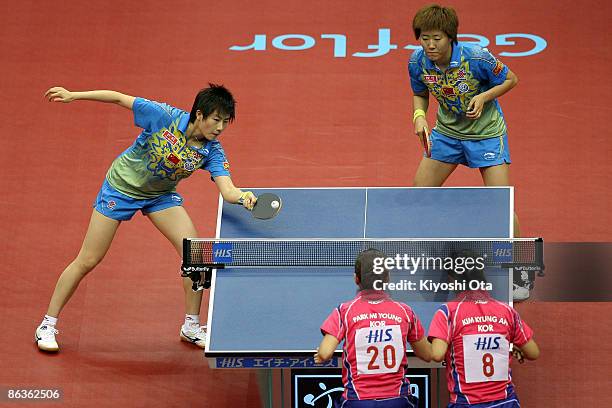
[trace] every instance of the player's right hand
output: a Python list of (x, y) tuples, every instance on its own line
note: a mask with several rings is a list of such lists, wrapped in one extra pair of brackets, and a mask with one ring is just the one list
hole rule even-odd
[(524, 356), (521, 350), (515, 346), (511, 352), (512, 357), (516, 359), (520, 364), (523, 364), (524, 362)]
[(257, 197), (250, 191), (244, 191), (240, 196), (239, 201), (246, 209), (251, 210), (252, 210), (254, 206), (257, 201)]
[(57, 102), (68, 103), (74, 100), (74, 97), (72, 93), (66, 89), (61, 87), (53, 87), (46, 91), (45, 96), (51, 102)]

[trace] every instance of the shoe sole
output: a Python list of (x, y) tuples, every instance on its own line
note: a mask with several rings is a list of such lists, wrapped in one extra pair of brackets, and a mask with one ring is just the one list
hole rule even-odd
[(37, 346), (39, 350), (47, 352), (58, 352), (59, 350), (59, 346), (55, 348), (50, 347), (46, 347), (38, 343), (41, 339), (39, 339), (35, 334), (35, 341)]
[(197, 342), (197, 340), (195, 340), (187, 336), (181, 331), (180, 333), (180, 337), (181, 341), (187, 342), (195, 345), (203, 349), (205, 348), (205, 345), (199, 345)]
[(513, 296), (513, 301), (516, 302), (522, 302), (528, 300), (530, 297), (530, 293), (526, 295)]

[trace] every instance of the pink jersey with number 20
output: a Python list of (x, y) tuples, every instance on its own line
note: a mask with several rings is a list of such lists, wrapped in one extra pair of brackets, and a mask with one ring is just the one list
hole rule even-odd
[(394, 301), (382, 292), (369, 292), (361, 291), (354, 300), (341, 304), (330, 314), (321, 327), (322, 334), (331, 334), (340, 341), (344, 340), (342, 361), (343, 382), (345, 390), (343, 395), (345, 399), (370, 399), (396, 397), (402, 395), (408, 396), (410, 392), (409, 382), (404, 378), (407, 367), (406, 343), (420, 340), (424, 335), (423, 327), (411, 308), (403, 303)]

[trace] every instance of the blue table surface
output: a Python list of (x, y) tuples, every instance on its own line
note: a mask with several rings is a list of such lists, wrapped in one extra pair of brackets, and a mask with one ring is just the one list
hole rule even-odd
[[(283, 209), (273, 220), (256, 220), (239, 206), (224, 203), (218, 222), (218, 237), (223, 238), (495, 238), (510, 237), (512, 229), (512, 188), (390, 188), (254, 189), (254, 193), (275, 192), (283, 198)], [(294, 268), (229, 268), (219, 271), (214, 278), (209, 313), (209, 346), (206, 353), (232, 354), (249, 353), (306, 353), (315, 349), (321, 338), (319, 327), (323, 321), (339, 303), (352, 299), (356, 293), (352, 268)], [(433, 295), (398, 291), (391, 293), (394, 299), (405, 302), (413, 308), (426, 329), (439, 305), (451, 296), (447, 292)], [(488, 278), (496, 285), (496, 298), (508, 300), (508, 271), (499, 271)], [(446, 277), (432, 276), (434, 280), (440, 281)], [(397, 274), (393, 280), (405, 278)]]

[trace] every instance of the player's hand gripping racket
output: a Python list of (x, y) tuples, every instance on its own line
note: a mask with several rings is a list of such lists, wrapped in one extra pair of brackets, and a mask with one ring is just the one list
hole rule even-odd
[(424, 136), (420, 137), (422, 145), (423, 145), (425, 153), (427, 158), (431, 157), (431, 148), (432, 144), (430, 139), (430, 135), (429, 131), (427, 127), (424, 127), (423, 131), (423, 135)]
[(514, 347), (510, 354), (521, 364), (525, 363), (524, 362), (524, 356), (523, 352), (519, 349), (515, 347)]
[[(253, 217), (259, 219), (265, 220), (270, 219), (274, 217), (278, 214), (282, 207), (282, 199), (278, 195), (271, 193), (263, 193), (257, 197), (257, 200), (251, 212)], [(238, 203), (242, 204), (242, 198)]]

